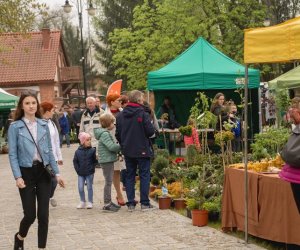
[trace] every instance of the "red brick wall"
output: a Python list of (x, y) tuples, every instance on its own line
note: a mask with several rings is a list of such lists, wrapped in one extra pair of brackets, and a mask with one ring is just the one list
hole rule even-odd
[(45, 83), (47, 84), (41, 83), (40, 86), (40, 96), (41, 102), (47, 101), (50, 102), (54, 103), (53, 102), (55, 97), (54, 84), (55, 83)]

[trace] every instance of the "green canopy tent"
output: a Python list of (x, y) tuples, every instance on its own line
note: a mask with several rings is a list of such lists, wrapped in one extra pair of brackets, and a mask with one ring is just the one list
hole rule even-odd
[(19, 99), (19, 97), (13, 95), (7, 92), (1, 88), (0, 89), (0, 110), (10, 110), (12, 108), (16, 107), (17, 102)]
[(0, 89), (0, 130), (5, 124), (5, 122), (8, 117), (9, 113), (11, 112), (11, 108), (12, 108), (16, 107), (17, 103), (17, 102), (19, 99), (20, 98), (11, 94), (10, 94), (1, 88)]
[(268, 82), (269, 84), (269, 88), (272, 89), (287, 89), (300, 88), (300, 66), (297, 67), (287, 72), (272, 80)]
[[(189, 115), (190, 109), (194, 102), (197, 92), (203, 90), (209, 97), (213, 98), (216, 93), (221, 92), (225, 94), (227, 100), (231, 99), (238, 103), (240, 102), (239, 95), (233, 91), (238, 88), (236, 81), (237, 78), (244, 78), (244, 66), (236, 62), (222, 53), (201, 37), (185, 51), (168, 64), (160, 69), (156, 71), (149, 72), (147, 78), (147, 87), (149, 91), (153, 91), (155, 95), (155, 109), (157, 110), (162, 103), (164, 96), (169, 96), (175, 106), (175, 111), (178, 119), (181, 124), (185, 124)], [(260, 71), (253, 69), (249, 69), (249, 88), (251, 88), (250, 95), (252, 103), (252, 113), (256, 117), (250, 117), (255, 125), (255, 132), (258, 131), (258, 104), (258, 89), (260, 82)]]

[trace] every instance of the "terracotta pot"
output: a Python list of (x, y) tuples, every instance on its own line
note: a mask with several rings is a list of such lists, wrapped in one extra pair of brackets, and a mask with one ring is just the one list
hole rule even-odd
[(175, 206), (174, 206), (176, 210), (178, 210), (185, 209), (186, 207), (186, 201), (183, 199), (174, 199), (174, 202)]
[(206, 210), (193, 210), (191, 211), (192, 213), (192, 222), (193, 226), (197, 226), (201, 227), (202, 226), (206, 226), (208, 222), (208, 211)]
[(158, 199), (159, 205), (159, 209), (169, 209), (171, 205), (171, 198), (169, 197), (159, 197)]

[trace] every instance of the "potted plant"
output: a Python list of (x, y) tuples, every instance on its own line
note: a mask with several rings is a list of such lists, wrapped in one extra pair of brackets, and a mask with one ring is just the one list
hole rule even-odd
[(216, 177), (212, 168), (214, 167), (208, 164), (203, 164), (199, 169), (198, 177), (193, 184), (193, 188), (187, 193), (187, 208), (191, 211), (192, 217), (192, 221), (194, 226), (203, 226), (207, 225), (208, 221), (208, 211), (204, 208), (204, 204), (207, 200), (207, 196), (210, 194), (212, 189), (213, 189), (214, 185), (212, 185)]
[(180, 129), (178, 129), (180, 133), (184, 136), (191, 136), (192, 134), (192, 126), (190, 125), (186, 125), (188, 126), (182, 126), (178, 128)]
[(218, 221), (220, 217), (221, 205), (221, 196), (216, 196), (218, 197), (214, 197), (211, 201), (208, 201), (204, 202), (203, 207), (204, 209), (208, 211), (208, 217), (209, 221)]
[(158, 186), (160, 185), (160, 181), (159, 177), (155, 176), (152, 176), (151, 178), (151, 182), (152, 186), (151, 184), (149, 192), (150, 192), (150, 193), (154, 191), (157, 187)]
[(169, 196), (166, 180), (165, 178), (163, 181), (161, 192), (162, 190), (162, 195), (158, 197), (159, 209), (169, 209), (171, 206), (171, 200), (172, 202), (170, 195)]

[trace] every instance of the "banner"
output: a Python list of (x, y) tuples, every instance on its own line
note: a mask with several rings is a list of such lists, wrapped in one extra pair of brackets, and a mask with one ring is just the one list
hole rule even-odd
[(122, 81), (122, 79), (118, 79), (120, 80), (117, 80), (110, 85), (107, 91), (106, 97), (107, 96), (112, 94), (116, 94), (121, 95)]

